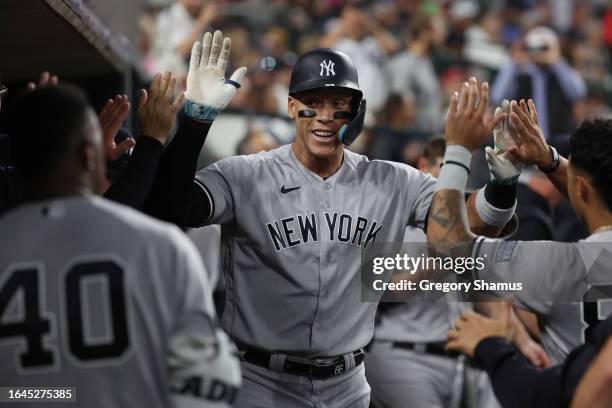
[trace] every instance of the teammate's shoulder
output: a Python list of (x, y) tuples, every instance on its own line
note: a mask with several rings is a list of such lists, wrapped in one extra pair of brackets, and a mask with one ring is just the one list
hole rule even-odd
[(97, 222), (107, 225), (115, 223), (117, 227), (121, 226), (127, 230), (130, 230), (141, 235), (150, 241), (153, 237), (162, 241), (184, 240), (188, 240), (180, 231), (178, 227), (172, 224), (154, 218), (135, 209), (112, 201), (101, 197), (92, 197), (89, 201), (99, 214)]

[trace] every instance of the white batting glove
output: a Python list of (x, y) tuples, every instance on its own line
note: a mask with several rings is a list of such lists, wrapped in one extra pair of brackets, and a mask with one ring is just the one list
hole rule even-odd
[(495, 115), (503, 112), (507, 114), (507, 118), (500, 122), (494, 130), (494, 138), (495, 150), (487, 146), (485, 149), (487, 163), (490, 171), (490, 178), (494, 183), (507, 185), (516, 183), (517, 180), (525, 164), (515, 159), (510, 153), (504, 151), (512, 146), (516, 146), (510, 127), (510, 101), (504, 100), (501, 107), (496, 108)]
[(187, 78), (185, 95), (187, 100), (185, 111), (188, 116), (198, 120), (205, 120), (210, 121), (214, 120), (218, 112), (224, 109), (229, 103), (240, 86), (247, 71), (247, 67), (240, 67), (232, 75), (229, 80), (225, 80), (225, 71), (231, 47), (231, 40), (228, 36), (224, 39), (221, 31), (217, 30), (212, 36), (210, 32), (205, 33), (202, 42), (196, 41), (192, 47), (189, 70)]

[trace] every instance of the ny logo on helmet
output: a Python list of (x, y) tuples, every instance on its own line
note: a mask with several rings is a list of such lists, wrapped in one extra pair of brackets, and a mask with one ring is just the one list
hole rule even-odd
[[(335, 76), (335, 73), (334, 68), (335, 64), (330, 60), (323, 60), (320, 64), (321, 69), (320, 74), (320, 76), (331, 76)], [(325, 71), (325, 75), (324, 75), (324, 71)]]

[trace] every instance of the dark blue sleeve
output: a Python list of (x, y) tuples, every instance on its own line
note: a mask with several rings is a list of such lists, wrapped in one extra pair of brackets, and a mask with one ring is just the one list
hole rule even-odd
[(475, 362), (485, 369), (491, 381), (496, 396), (502, 407), (519, 407), (523, 408), (536, 407), (562, 407), (569, 406), (573, 392), (568, 393), (564, 386), (563, 374), (565, 366), (557, 366), (543, 370), (536, 368), (525, 358), (515, 346), (506, 342), (504, 338), (494, 337), (484, 339), (478, 344), (475, 350)]

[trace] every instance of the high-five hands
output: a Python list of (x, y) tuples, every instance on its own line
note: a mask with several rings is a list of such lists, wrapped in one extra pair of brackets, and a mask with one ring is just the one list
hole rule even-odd
[(506, 116), (500, 121), (493, 131), (495, 149), (488, 146), (485, 149), (487, 162), (491, 175), (492, 181), (498, 184), (512, 184), (516, 182), (524, 166), (524, 164), (511, 154), (508, 149), (516, 146), (516, 137), (512, 129), (510, 121), (511, 105), (508, 100), (504, 100), (501, 106), (495, 109), (495, 116), (502, 114)]
[(511, 106), (511, 123), (516, 135), (516, 146), (508, 148), (508, 151), (517, 159), (526, 164), (534, 164), (540, 167), (546, 167), (550, 165), (552, 157), (549, 145), (546, 141), (538, 119), (538, 116), (535, 105), (531, 99), (527, 101), (521, 99), (520, 102), (512, 101)]
[(184, 94), (180, 94), (173, 100), (173, 94), (176, 83), (176, 80), (168, 70), (163, 75), (159, 73), (155, 75), (148, 94), (145, 89), (140, 89), (138, 113), (142, 134), (154, 138), (164, 145), (176, 121), (176, 115), (184, 99)]
[(102, 131), (106, 158), (109, 161), (115, 161), (126, 152), (135, 146), (135, 140), (131, 138), (126, 139), (117, 144), (115, 138), (118, 132), (127, 116), (130, 109), (130, 104), (126, 95), (118, 95), (113, 99), (108, 99), (99, 114), (98, 117)]
[(216, 30), (213, 37), (209, 31), (204, 36), (202, 42), (196, 41), (193, 46), (191, 55), (185, 95), (187, 100), (185, 111), (188, 116), (197, 120), (210, 121), (214, 120), (218, 112), (224, 109), (229, 103), (240, 86), (247, 70), (244, 66), (235, 70), (229, 80), (225, 80), (225, 71), (229, 56), (232, 41), (227, 37), (223, 39), (222, 31)]
[(479, 86), (478, 81), (474, 78), (470, 78), (469, 83), (465, 82), (460, 93), (456, 92), (451, 96), (450, 104), (445, 126), (445, 138), (448, 145), (462, 145), (471, 151), (479, 148), (486, 138), (490, 135), (493, 130), (506, 116), (504, 113), (499, 113), (491, 118), (488, 118), (487, 112), (489, 97), (489, 88), (488, 83), (484, 82)]

